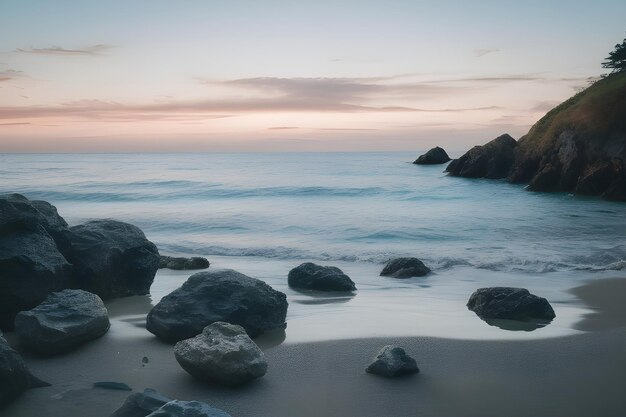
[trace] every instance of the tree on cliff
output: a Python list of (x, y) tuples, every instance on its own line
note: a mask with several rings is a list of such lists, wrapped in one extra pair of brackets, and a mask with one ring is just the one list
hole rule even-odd
[(614, 49), (602, 64), (603, 68), (609, 68), (613, 70), (612, 72), (620, 72), (626, 70), (626, 38), (621, 44), (616, 44)]

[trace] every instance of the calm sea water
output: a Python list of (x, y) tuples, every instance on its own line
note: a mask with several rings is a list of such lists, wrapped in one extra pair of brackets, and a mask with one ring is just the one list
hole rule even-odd
[[(473, 289), (480, 286), (501, 284), (525, 286), (562, 303), (563, 314), (544, 333), (573, 328), (577, 318), (584, 313), (567, 295), (567, 289), (591, 279), (621, 272), (626, 266), (626, 205), (562, 194), (531, 193), (502, 181), (474, 180), (446, 177), (443, 166), (417, 166), (410, 163), (419, 153), (118, 154), (74, 155), (46, 154), (0, 155), (0, 192), (19, 192), (32, 199), (44, 199), (54, 204), (71, 225), (93, 218), (115, 218), (138, 225), (164, 254), (206, 255), (216, 267), (232, 267), (267, 281), (289, 294), (291, 320), (308, 320), (308, 328), (334, 314), (343, 314), (348, 324), (334, 328), (343, 335), (348, 328), (365, 326), (367, 335), (413, 333), (468, 336), (495, 331), (471, 315), (467, 315), (463, 304)], [(337, 265), (351, 273), (360, 290), (356, 298), (316, 298), (292, 292), (286, 286), (287, 270), (305, 260)], [(436, 272), (431, 278), (401, 282), (377, 277), (383, 261), (395, 256), (417, 256)], [(154, 284), (153, 301), (180, 284), (189, 275), (161, 271)], [(391, 331), (388, 321), (409, 313), (424, 314), (420, 329)], [(444, 333), (435, 331), (446, 312), (451, 313)], [(381, 318), (379, 324), (370, 326), (372, 310)], [(290, 324), (293, 335), (304, 327)], [(458, 306), (448, 311), (446, 301)]]

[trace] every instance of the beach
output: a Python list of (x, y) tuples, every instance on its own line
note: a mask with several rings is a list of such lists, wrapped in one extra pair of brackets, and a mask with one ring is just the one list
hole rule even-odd
[[(267, 357), (268, 371), (264, 377), (234, 390), (197, 382), (176, 363), (172, 345), (165, 344), (144, 328), (148, 311), (197, 271), (158, 270), (148, 294), (106, 300), (111, 327), (106, 335), (62, 356), (38, 357), (19, 346), (11, 331), (5, 337), (19, 351), (34, 374), (53, 385), (29, 390), (0, 412), (0, 417), (63, 416), (109, 417), (131, 392), (94, 388), (94, 382), (109, 381), (128, 384), (136, 393), (150, 387), (174, 399), (204, 401), (237, 417), (364, 416), (622, 416), (626, 337), (622, 300), (626, 294), (624, 267), (626, 248), (621, 231), (626, 225), (626, 208), (621, 204), (563, 194), (526, 193), (521, 187), (497, 181), (474, 181), (447, 177), (439, 167), (419, 167), (406, 163), (410, 156), (398, 153), (352, 154), (182, 155), (23, 155), (4, 159), (2, 192), (21, 191), (30, 198), (50, 201), (71, 226), (97, 218), (112, 218), (138, 225), (164, 256), (205, 256), (211, 263), (209, 271), (232, 269), (258, 279), (287, 295), (287, 328), (254, 338)], [(543, 328), (490, 325), (465, 306), (475, 289), (496, 286), (520, 287), (548, 300), (557, 316)], [(305, 261), (337, 267), (351, 277), (358, 290), (342, 294), (302, 291), (287, 285), (288, 272)], [(392, 343), (402, 346), (418, 363), (420, 374), (393, 380), (364, 373), (367, 366), (382, 346)], [(387, 259), (402, 256), (418, 256), (433, 271), (426, 276), (403, 279), (379, 276)]]

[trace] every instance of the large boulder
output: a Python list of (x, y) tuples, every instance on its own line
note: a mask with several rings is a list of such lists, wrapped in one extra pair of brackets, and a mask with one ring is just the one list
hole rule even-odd
[(94, 293), (105, 299), (134, 295), (143, 295), (148, 294), (160, 261), (160, 257), (156, 246), (148, 240), (140, 229), (130, 224), (113, 220), (95, 220), (70, 228), (70, 238), (71, 246), (69, 260), (74, 266), (73, 280), (73, 286)]
[(174, 270), (193, 270), (206, 269), (210, 267), (210, 262), (206, 258), (200, 257), (195, 257), (187, 258), (181, 257), (161, 256), (160, 259), (159, 268), (166, 268)]
[(196, 401), (184, 401), (174, 400), (169, 402), (157, 410), (147, 416), (148, 417), (231, 417), (230, 415), (222, 410), (212, 407), (208, 404)]
[(66, 222), (58, 213), (56, 208), (48, 202), (28, 199), (22, 195), (14, 193), (0, 196), (0, 235), (18, 231), (23, 231), (40, 232), (42, 228), (53, 238), (61, 251), (65, 250), (69, 244), (68, 237), (68, 226)]
[(289, 272), (288, 277), (288, 282), (289, 286), (296, 289), (322, 291), (331, 291), (348, 292), (357, 290), (355, 284), (341, 269), (331, 266), (322, 266), (308, 262), (300, 265)]
[(266, 331), (286, 327), (285, 321), (288, 304), (284, 293), (275, 290), (264, 282), (247, 276), (233, 270), (219, 270), (221, 271), (200, 272), (193, 275), (179, 288), (163, 298), (148, 314), (146, 324), (148, 330), (165, 341), (174, 342), (193, 337), (201, 332), (207, 326), (216, 322), (222, 321), (242, 326), (250, 336), (254, 337)]
[(12, 329), (15, 315), (20, 311), (31, 309), (43, 301), (50, 292), (57, 291), (65, 287), (71, 275), (72, 267), (58, 250), (54, 241), (44, 229), (34, 230), (18, 230), (8, 233), (0, 234), (0, 328), (7, 329)]
[(389, 261), (380, 273), (381, 276), (388, 276), (398, 278), (423, 277), (431, 272), (431, 270), (423, 262), (416, 258), (397, 258)]
[(110, 417), (145, 417), (157, 410), (172, 400), (162, 395), (155, 390), (148, 388), (142, 393), (135, 393), (128, 396), (122, 406), (113, 413)]
[(510, 135), (504, 134), (482, 146), (475, 146), (458, 159), (452, 161), (445, 170), (452, 176), (456, 176), (472, 178), (481, 178), (498, 179), (507, 177), (514, 162), (514, 153), (517, 143)]
[(55, 208), (46, 202), (32, 201), (19, 194), (0, 195), (0, 328), (12, 329), (14, 316), (20, 311), (32, 308), (41, 302), (50, 292), (62, 289), (68, 283), (72, 268), (59, 249), (60, 244), (66, 246), (67, 224), (57, 213)]
[(413, 162), (414, 164), (427, 165), (442, 164), (447, 162), (451, 160), (451, 159), (443, 148), (437, 146), (437, 147), (431, 149), (427, 152), (419, 157)]
[(31, 388), (49, 386), (49, 384), (39, 380), (31, 374), (19, 353), (12, 349), (4, 338), (0, 332), (0, 408), (4, 406), (16, 398), (27, 389)]
[(42, 355), (51, 355), (63, 353), (84, 343), (98, 338), (105, 334), (110, 326), (107, 309), (101, 299), (97, 295), (81, 290), (66, 289), (62, 291), (49, 294), (45, 301), (33, 309), (20, 312), (15, 319), (15, 330), (21, 345)]
[(532, 321), (536, 320), (548, 322), (555, 318), (555, 312), (549, 303), (546, 299), (532, 294), (527, 290), (522, 288), (500, 287), (490, 287), (476, 290), (471, 296), (467, 304), (468, 308), (484, 320), (497, 319), (527, 321)]
[(378, 353), (370, 365), (366, 368), (366, 372), (388, 377), (394, 377), (418, 373), (419, 370), (415, 360), (407, 354), (403, 348), (393, 345), (385, 345)]
[(198, 335), (193, 338), (180, 341), (174, 347), (175, 357), (183, 369), (196, 378), (205, 381), (228, 386), (235, 386), (244, 384), (265, 375), (268, 366), (263, 353), (259, 348), (250, 338), (242, 327), (224, 322), (217, 322), (208, 326)]

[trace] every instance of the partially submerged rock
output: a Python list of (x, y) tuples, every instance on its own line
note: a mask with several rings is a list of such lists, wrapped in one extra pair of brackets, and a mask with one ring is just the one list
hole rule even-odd
[(437, 147), (431, 149), (427, 152), (416, 159), (413, 163), (416, 164), (427, 165), (442, 164), (447, 162), (451, 160), (451, 159), (443, 148), (437, 146)]
[(166, 268), (174, 270), (193, 270), (204, 269), (209, 268), (210, 262), (206, 258), (200, 257), (193, 257), (189, 258), (179, 257), (161, 256), (160, 261), (159, 268)]
[(207, 326), (218, 321), (222, 321), (242, 326), (250, 336), (254, 337), (269, 330), (284, 328), (288, 303), (285, 294), (275, 290), (262, 281), (247, 276), (233, 270), (219, 270), (221, 271), (202, 272), (194, 274), (179, 288), (163, 298), (147, 315), (146, 329), (165, 341), (174, 342), (193, 337), (201, 332)]
[(142, 393), (135, 393), (128, 396), (122, 406), (109, 417), (145, 417), (162, 407), (164, 405), (173, 400), (162, 395), (153, 389), (148, 388)]
[(419, 369), (414, 359), (406, 354), (404, 349), (395, 345), (385, 345), (378, 353), (371, 364), (366, 368), (366, 372), (387, 377), (394, 377), (418, 373)]
[(38, 306), (30, 310), (20, 312), (15, 319), (15, 330), (21, 345), (40, 354), (51, 355), (62, 353), (72, 349), (86, 342), (99, 338), (107, 332), (110, 326), (107, 309), (101, 299), (97, 295), (81, 290), (68, 290), (52, 293)]
[(472, 178), (483, 178), (498, 179), (507, 177), (514, 162), (514, 153), (517, 143), (510, 135), (504, 134), (482, 146), (475, 146), (458, 159), (453, 160), (445, 170), (452, 176), (456, 176)]
[(196, 401), (182, 401), (174, 400), (169, 402), (157, 410), (147, 416), (148, 417), (231, 417), (229, 414), (219, 409), (217, 409), (205, 403)]
[(198, 336), (178, 342), (174, 348), (175, 357), (183, 369), (196, 378), (202, 380), (228, 386), (236, 386), (246, 383), (262, 376), (266, 373), (267, 367), (263, 352), (259, 348), (250, 338), (242, 327), (223, 322), (217, 322), (207, 326)]
[(0, 408), (12, 401), (20, 395), (27, 389), (48, 386), (51, 385), (38, 379), (31, 374), (19, 353), (12, 349), (4, 338), (0, 332)]
[(416, 258), (396, 258), (388, 262), (380, 273), (381, 276), (388, 276), (398, 278), (423, 277), (431, 272), (431, 271), (423, 262)]
[(113, 381), (97, 381), (99, 382), (94, 382), (93, 386), (96, 388), (100, 388), (112, 390), (127, 391), (132, 391), (132, 388), (128, 385), (126, 383)]
[(538, 320), (548, 322), (555, 318), (554, 310), (546, 299), (532, 294), (527, 290), (522, 288), (500, 287), (490, 287), (476, 290), (471, 296), (466, 306), (483, 319), (497, 319), (527, 321)]
[(321, 291), (356, 291), (355, 283), (339, 268), (331, 266), (322, 266), (308, 262), (300, 265), (289, 272), (288, 277), (288, 283), (290, 287), (298, 289)]
[(73, 282), (74, 286), (96, 294), (105, 299), (134, 295), (143, 295), (148, 294), (160, 261), (160, 257), (156, 246), (148, 240), (140, 229), (130, 224), (113, 220), (95, 220), (70, 228), (71, 252), (70, 261), (74, 266)]

